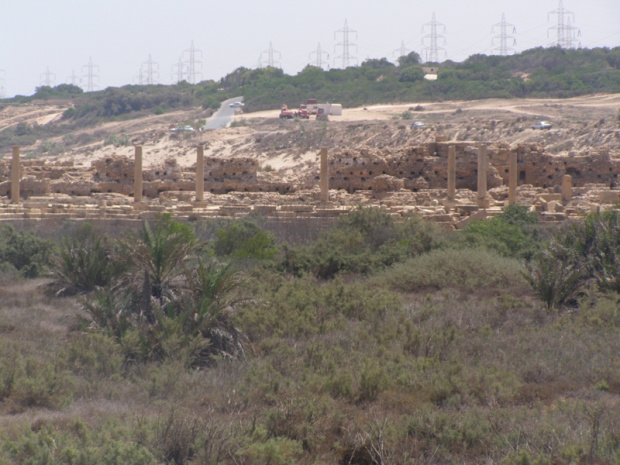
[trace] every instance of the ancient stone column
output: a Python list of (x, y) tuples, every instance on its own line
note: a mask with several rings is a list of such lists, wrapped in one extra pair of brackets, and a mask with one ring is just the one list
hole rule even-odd
[(572, 178), (570, 175), (564, 175), (562, 179), (562, 198), (563, 202), (568, 203), (572, 198), (572, 189), (573, 185)]
[(195, 181), (195, 200), (198, 202), (202, 202), (204, 198), (204, 146), (200, 144), (197, 148), (196, 178)]
[(447, 196), (448, 200), (455, 200), (456, 182), (456, 159), (455, 146), (451, 144), (448, 148), (448, 154), (447, 191)]
[(142, 158), (142, 146), (135, 146), (134, 177), (134, 202), (137, 203), (142, 201), (143, 189), (143, 180), (142, 173), (143, 169)]
[(10, 198), (12, 202), (20, 202), (20, 150), (20, 146), (15, 145), (13, 148), (13, 154), (11, 166), (11, 198)]
[(482, 208), (487, 208), (489, 203), (487, 197), (487, 174), (488, 166), (487, 149), (486, 145), (483, 144), (478, 147), (478, 176), (477, 183), (478, 187), (477, 196), (477, 201), (478, 205)]
[(327, 148), (323, 147), (320, 151), (320, 202), (329, 202), (329, 171), (327, 159)]
[(518, 174), (517, 151), (511, 151), (509, 159), (509, 183), (508, 204), (511, 205), (516, 203), (516, 195), (518, 180)]

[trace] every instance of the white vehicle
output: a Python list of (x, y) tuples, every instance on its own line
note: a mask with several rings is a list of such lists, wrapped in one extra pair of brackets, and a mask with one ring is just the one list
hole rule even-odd
[(194, 132), (194, 128), (192, 126), (188, 125), (185, 125), (181, 126), (171, 127), (170, 130), (172, 132)]
[(411, 128), (413, 129), (420, 128), (424, 128), (425, 126), (423, 122), (419, 122), (419, 121), (411, 124)]
[(229, 107), (238, 108), (243, 107), (244, 105), (242, 102), (236, 101), (229, 104)]
[(531, 126), (532, 129), (542, 129), (540, 130), (546, 129), (550, 129), (552, 128), (552, 124), (550, 122), (546, 121), (540, 121)]

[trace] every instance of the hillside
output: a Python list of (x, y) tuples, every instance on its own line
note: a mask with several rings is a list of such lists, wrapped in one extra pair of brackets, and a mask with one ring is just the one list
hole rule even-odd
[[(279, 120), (277, 110), (239, 113), (231, 127), (223, 130), (180, 135), (171, 133), (167, 127), (185, 122), (205, 120), (210, 112), (199, 109), (172, 112), (161, 115), (147, 115), (124, 121), (101, 123), (94, 128), (75, 129), (60, 136), (51, 135), (31, 145), (21, 146), (24, 157), (63, 161), (70, 160), (77, 166), (88, 167), (95, 160), (115, 154), (133, 157), (133, 144), (144, 145), (146, 166), (153, 166), (174, 157), (180, 165), (188, 167), (195, 163), (195, 146), (204, 143), (206, 156), (223, 158), (236, 157), (253, 157), (263, 167), (269, 166), (275, 170), (274, 175), (301, 177), (317, 168), (314, 164), (319, 148), (323, 146), (334, 152), (368, 147), (388, 153), (392, 150), (433, 141), (439, 136), (449, 141), (473, 141), (512, 146), (534, 144), (543, 145), (547, 153), (562, 155), (586, 153), (593, 150), (606, 150), (616, 157), (620, 148), (619, 125), (620, 93), (563, 99), (497, 99), (445, 102), (414, 102), (396, 105), (379, 105), (356, 108), (345, 108), (342, 116), (333, 116), (329, 122)], [(5, 107), (0, 113), (0, 126), (5, 127), (62, 126), (61, 116), (68, 106), (56, 105), (23, 105)], [(554, 125), (551, 130), (535, 130), (530, 127), (539, 120), (548, 120)], [(423, 121), (425, 128), (410, 129), (413, 121)], [(4, 157), (10, 156), (10, 147), (5, 147)]]

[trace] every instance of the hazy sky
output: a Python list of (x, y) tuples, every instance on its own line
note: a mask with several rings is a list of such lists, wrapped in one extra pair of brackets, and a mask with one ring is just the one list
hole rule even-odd
[[(502, 16), (517, 29), (513, 35), (512, 25), (507, 32), (516, 39), (515, 51), (551, 45), (557, 40), (556, 30), (549, 29), (557, 25), (558, 17), (550, 12), (558, 10), (560, 0), (194, 0), (0, 0), (0, 86), (5, 97), (33, 94), (36, 87), (48, 82), (52, 85), (72, 82), (72, 76), (78, 76), (76, 84), (86, 89), (87, 64), (91, 58), (98, 89), (138, 83), (142, 65), (145, 79), (149, 54), (158, 66), (157, 83), (169, 84), (177, 81), (172, 67), (182, 58), (189, 60), (189, 50), (193, 40), (197, 70), (201, 72), (201, 79), (219, 79), (240, 66), (256, 69), (260, 59), (266, 64), (271, 41), (275, 63), (288, 74), (296, 74), (311, 61), (310, 54), (320, 48), (329, 55), (331, 67), (341, 67), (342, 59), (335, 63), (334, 58), (343, 56), (343, 30), (346, 19), (349, 30), (349, 52), (351, 65), (369, 58), (386, 58), (394, 62), (401, 44), (425, 57), (424, 47), (430, 46), (431, 21), (433, 12), (439, 25), (439, 58), (460, 61), (475, 53), (498, 54), (492, 48), (500, 46), (499, 35)], [(563, 8), (574, 14), (567, 18), (582, 34), (576, 39), (586, 48), (620, 46), (620, 0), (563, 0)]]

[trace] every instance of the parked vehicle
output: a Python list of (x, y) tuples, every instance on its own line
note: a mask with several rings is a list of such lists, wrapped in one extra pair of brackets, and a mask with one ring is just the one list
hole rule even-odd
[(419, 122), (419, 121), (411, 124), (411, 129), (417, 129), (424, 128), (425, 126), (423, 122)]
[(170, 132), (193, 132), (195, 131), (193, 127), (189, 125), (184, 125), (180, 126), (173, 126), (169, 128)]
[(546, 129), (550, 129), (552, 128), (552, 124), (547, 121), (540, 121), (531, 126), (532, 129), (539, 129), (543, 130)]
[(230, 102), (229, 107), (237, 108), (240, 108), (244, 106), (244, 104), (242, 102), (236, 101), (231, 103)]
[(297, 117), (304, 119), (309, 119), (309, 114), (308, 110), (304, 108), (300, 108), (299, 110), (294, 111), (289, 109), (287, 105), (283, 103), (279, 117), (282, 119), (291, 119)]
[(279, 114), (280, 119), (292, 119), (294, 116), (294, 112), (288, 109), (288, 106), (284, 103), (281, 108), (280, 116)]

